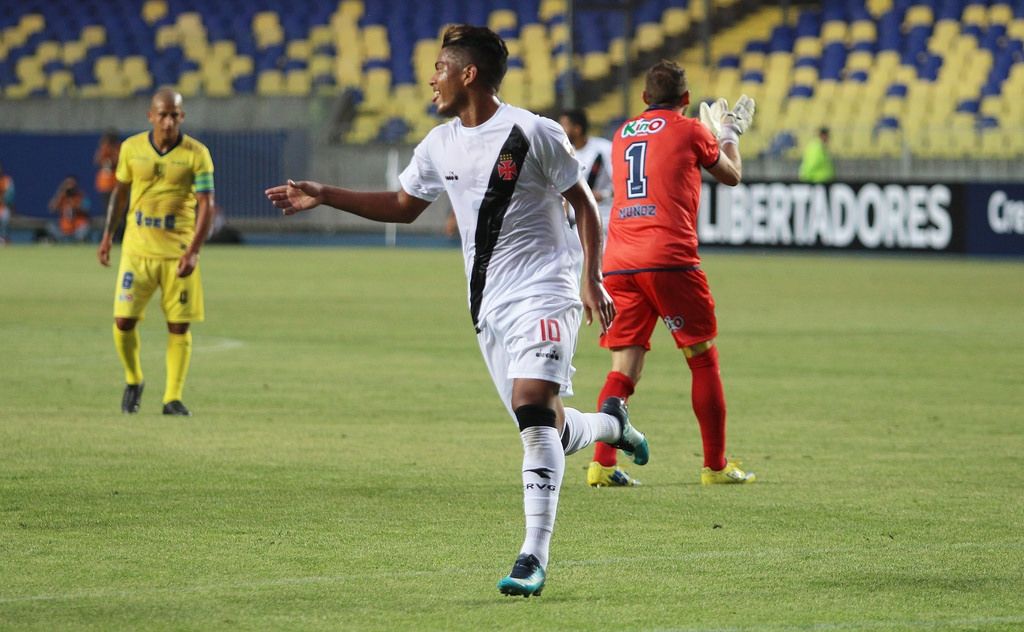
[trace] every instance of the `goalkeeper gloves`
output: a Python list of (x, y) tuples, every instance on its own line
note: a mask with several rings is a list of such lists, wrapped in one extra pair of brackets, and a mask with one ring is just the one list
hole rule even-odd
[(721, 129), (721, 122), (723, 117), (728, 111), (728, 102), (723, 98), (718, 98), (711, 106), (706, 102), (701, 103), (699, 109), (700, 122), (711, 131), (716, 138), (720, 137)]
[(728, 102), (723, 98), (716, 99), (710, 106), (707, 102), (702, 102), (699, 109), (700, 122), (714, 134), (722, 144), (729, 143), (738, 143), (738, 137), (744, 133), (751, 125), (755, 109), (755, 101), (747, 95), (742, 95), (733, 108), (729, 109)]
[(755, 100), (744, 94), (737, 101), (732, 110), (726, 111), (720, 119), (721, 123), (719, 138), (722, 144), (731, 143), (738, 143), (738, 137), (748, 129), (752, 122), (755, 109)]

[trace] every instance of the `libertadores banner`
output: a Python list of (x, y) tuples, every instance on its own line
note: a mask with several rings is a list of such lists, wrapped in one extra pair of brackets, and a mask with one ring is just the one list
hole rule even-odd
[(903, 183), (841, 182), (821, 185), (778, 182), (751, 182), (733, 187), (704, 183), (698, 226), (701, 243), (707, 245), (810, 249), (844, 249), (886, 251), (1024, 255), (1024, 184)]

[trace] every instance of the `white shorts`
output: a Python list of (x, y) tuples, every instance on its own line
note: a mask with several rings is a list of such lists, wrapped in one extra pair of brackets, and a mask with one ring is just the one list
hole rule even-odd
[(513, 380), (519, 378), (538, 379), (559, 384), (561, 396), (573, 395), (571, 378), (575, 371), (571, 363), (575, 350), (582, 317), (582, 303), (578, 300), (555, 297), (541, 297), (494, 310), (478, 324), (480, 331), (477, 336), (481, 351), (499, 395), (511, 416), (515, 418), (511, 403)]

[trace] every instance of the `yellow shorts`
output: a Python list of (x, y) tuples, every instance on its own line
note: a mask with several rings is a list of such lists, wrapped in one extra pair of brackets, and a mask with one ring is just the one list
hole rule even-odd
[(200, 270), (198, 265), (191, 275), (180, 279), (177, 274), (178, 259), (165, 259), (129, 256), (122, 254), (117, 278), (114, 305), (114, 318), (144, 319), (147, 305), (157, 287), (161, 288), (161, 306), (167, 322), (176, 323), (199, 321), (204, 320), (204, 306)]

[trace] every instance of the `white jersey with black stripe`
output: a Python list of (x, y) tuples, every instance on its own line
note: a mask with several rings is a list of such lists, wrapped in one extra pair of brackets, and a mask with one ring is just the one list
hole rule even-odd
[(555, 121), (503, 103), (492, 117), (478, 127), (464, 127), (458, 117), (433, 129), (416, 148), (411, 162), (400, 175), (401, 187), (411, 196), (433, 202), (444, 190), (449, 196), (458, 223), (469, 284), (469, 305), (475, 326), (482, 322), (491, 311), (503, 305), (532, 297), (556, 296), (579, 300), (579, 279), (582, 251), (578, 235), (569, 225), (563, 210), (561, 193), (580, 180), (580, 167), (563, 129)]
[(576, 156), (581, 168), (581, 174), (595, 194), (600, 194), (601, 200), (597, 203), (605, 231), (607, 230), (612, 204), (612, 142), (606, 139), (590, 136), (584, 146), (576, 149)]

